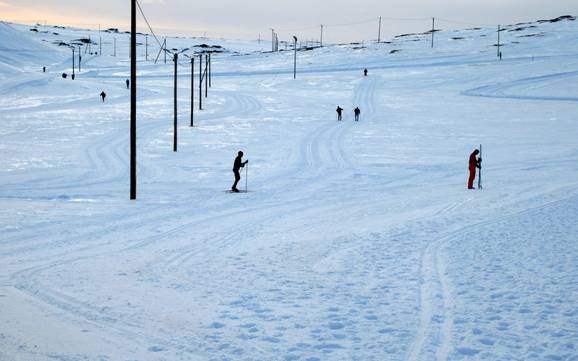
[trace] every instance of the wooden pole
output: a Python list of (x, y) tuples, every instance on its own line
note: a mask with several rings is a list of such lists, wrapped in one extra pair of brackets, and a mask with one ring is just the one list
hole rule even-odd
[(379, 19), (378, 32), (378, 41), (376, 42), (380, 43), (381, 39), (381, 28), (382, 18), (380, 15)]
[(497, 54), (498, 58), (500, 54), (500, 45), (501, 47), (500, 41), (501, 25), (498, 25), (497, 40)]
[(297, 37), (295, 36), (293, 36), (294, 40), (294, 79), (296, 79), (296, 63), (297, 47), (296, 48), (297, 41)]
[(436, 17), (432, 18), (432, 29), (431, 33), (432, 31), (431, 40), (431, 48), (435, 47), (434, 46), (434, 42), (435, 26), (435, 18)]
[(74, 80), (75, 72), (75, 50), (73, 46), (72, 51), (72, 72), (73, 78)]
[(191, 57), (191, 102), (190, 106), (191, 112), (191, 119), (190, 126), (193, 127), (194, 125), (194, 69), (194, 57), (195, 56)]
[(205, 83), (205, 97), (208, 97), (208, 73), (209, 59), (210, 55), (208, 53), (205, 57), (205, 69), (204, 73)]
[(199, 110), (202, 110), (202, 76), (203, 78), (202, 71), (202, 58), (203, 58), (202, 54), (200, 54), (199, 67)]
[(177, 153), (177, 71), (178, 59), (178, 55), (176, 52), (173, 59), (174, 63), (174, 128), (173, 151)]
[[(131, 0), (131, 55), (132, 53), (131, 62), (131, 93), (130, 116), (130, 200), (136, 200), (136, 0)], [(116, 53), (116, 41), (115, 43), (115, 55)]]

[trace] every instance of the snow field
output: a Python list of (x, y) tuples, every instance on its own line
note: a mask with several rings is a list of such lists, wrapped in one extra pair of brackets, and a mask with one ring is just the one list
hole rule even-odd
[[(212, 87), (203, 112), (195, 112), (195, 128), (189, 128), (189, 82), (186, 64), (179, 68), (179, 152), (172, 153), (172, 65), (142, 64), (139, 82), (139, 201), (128, 202), (128, 92), (125, 88), (127, 59), (87, 57), (86, 70), (73, 82), (54, 75), (68, 70), (66, 51), (47, 73), (3, 74), (0, 159), (0, 261), (0, 360), (573, 360), (578, 334), (576, 319), (578, 156), (573, 85), (578, 63), (569, 34), (555, 35), (573, 24), (539, 24), (547, 36), (508, 46), (507, 58), (499, 64), (492, 56), (493, 48), (479, 52), (491, 31), (463, 31), (466, 42), (451, 40), (455, 33), (440, 33), (439, 47), (432, 52), (416, 42), (370, 45), (364, 49), (339, 46), (301, 53), (298, 80), (291, 79), (289, 53), (216, 57)], [(466, 191), (467, 155), (480, 143), (484, 144), (484, 191)], [(232, 159), (241, 148), (249, 160), (249, 194), (226, 194), (232, 182)], [(54, 59), (52, 55), (30, 61), (37, 69)], [(83, 32), (60, 29), (63, 38), (75, 39)], [(345, 107), (343, 122), (336, 122), (335, 106)], [(361, 107), (361, 122), (353, 122), (352, 108)], [(22, 28), (19, 36), (31, 42), (34, 35)], [(104, 105), (97, 96), (102, 89), (109, 94)], [(387, 54), (392, 48), (402, 48), (398, 58)], [(361, 77), (361, 68), (368, 66), (369, 77)]]

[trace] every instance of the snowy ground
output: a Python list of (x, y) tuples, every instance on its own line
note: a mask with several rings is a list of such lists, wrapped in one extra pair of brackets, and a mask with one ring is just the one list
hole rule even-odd
[[(0, 325), (0, 360), (378, 360), (578, 360), (578, 126), (576, 115), (578, 96), (578, 41), (573, 20), (502, 33), (504, 61), (496, 61), (495, 30), (471, 30), (437, 33), (433, 51), (426, 37), (402, 37), (390, 44), (331, 46), (298, 54), (299, 78), (292, 80), (292, 53), (256, 53), (266, 43), (217, 41), (232, 52), (214, 56), (212, 87), (202, 112), (195, 111), (195, 128), (189, 128), (190, 71), (185, 57), (179, 70), (179, 152), (172, 152), (172, 64), (145, 62), (142, 46), (139, 51), (138, 156), (138, 202), (128, 201), (128, 95), (124, 82), (128, 73), (128, 55), (111, 57), (112, 37), (126, 50), (126, 36), (103, 33), (104, 56), (83, 55), (83, 70), (75, 81), (60, 79), (60, 73), (70, 71), (69, 51), (52, 44), (56, 39), (68, 41), (87, 35), (86, 31), (67, 29), (28, 31), (29, 27), (0, 24)], [(484, 190), (466, 191), (467, 156), (481, 142), (484, 146)], [(232, 160), (241, 148), (249, 160), (248, 193), (230, 195)], [(169, 39), (178, 49), (209, 40)], [(335, 121), (335, 106), (345, 107), (344, 122)], [(353, 107), (361, 107), (361, 122), (352, 121)], [(109, 94), (104, 104), (97, 96), (103, 89)], [(361, 77), (363, 67), (369, 68), (369, 77)]]

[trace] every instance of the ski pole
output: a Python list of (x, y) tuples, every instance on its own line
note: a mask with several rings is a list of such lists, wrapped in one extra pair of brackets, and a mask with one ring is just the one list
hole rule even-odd
[(482, 171), (481, 164), (483, 159), (482, 156), (482, 144), (480, 144), (480, 166), (478, 176), (478, 189), (482, 189)]
[(246, 165), (246, 170), (245, 185), (245, 192), (247, 192), (247, 188), (248, 172), (248, 162)]

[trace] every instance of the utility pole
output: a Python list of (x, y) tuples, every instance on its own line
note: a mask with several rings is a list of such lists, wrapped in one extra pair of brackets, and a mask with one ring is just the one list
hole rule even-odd
[(201, 52), (200, 56), (199, 65), (199, 110), (202, 110), (202, 82), (203, 78), (202, 73), (202, 64), (203, 56)]
[(148, 61), (148, 35), (149, 34), (145, 35), (145, 60)]
[(99, 23), (99, 56), (103, 55), (102, 54), (102, 45), (101, 28)]
[(432, 20), (432, 29), (431, 34), (432, 32), (431, 39), (431, 48), (435, 47), (434, 46), (434, 42), (435, 26), (435, 17), (433, 17)]
[[(132, 56), (131, 61), (131, 73), (130, 77), (131, 93), (130, 118), (130, 200), (136, 200), (136, 0), (131, 0), (131, 52)], [(115, 55), (116, 53), (116, 41), (115, 43)]]
[(205, 83), (205, 98), (208, 97), (208, 74), (209, 62), (210, 54), (207, 54), (205, 57), (205, 69), (204, 73)]
[(173, 62), (174, 60), (174, 129), (173, 150), (175, 152), (177, 152), (177, 73), (178, 57), (178, 53), (176, 53), (175, 52)]
[(320, 47), (323, 47), (323, 24), (321, 24), (320, 42)]
[(500, 52), (500, 48), (501, 44), (500, 43), (500, 39), (501, 25), (498, 25), (497, 40), (497, 55), (499, 58)]
[(296, 79), (296, 63), (297, 47), (296, 48), (297, 40), (298, 40), (296, 36), (293, 36), (294, 40), (294, 79)]
[(116, 57), (116, 36), (114, 39), (114, 52), (113, 56)]
[(75, 73), (75, 49), (76, 48), (72, 47), (72, 78), (74, 81)]
[(166, 41), (166, 38), (164, 38), (163, 46), (164, 52), (164, 62), (166, 65), (167, 57)]
[(209, 64), (208, 71), (208, 78), (209, 88), (213, 87), (212, 86), (212, 56), (209, 52), (208, 57), (209, 55), (209, 61), (208, 66)]
[(378, 41), (376, 42), (380, 43), (381, 39), (381, 30), (382, 18), (380, 15), (379, 19), (378, 32)]
[(191, 102), (190, 106), (191, 112), (191, 119), (190, 126), (193, 127), (194, 125), (194, 69), (194, 54), (191, 58)]
[(80, 74), (81, 68), (81, 59), (82, 61), (81, 53), (81, 49), (79, 45), (78, 52), (78, 71)]

